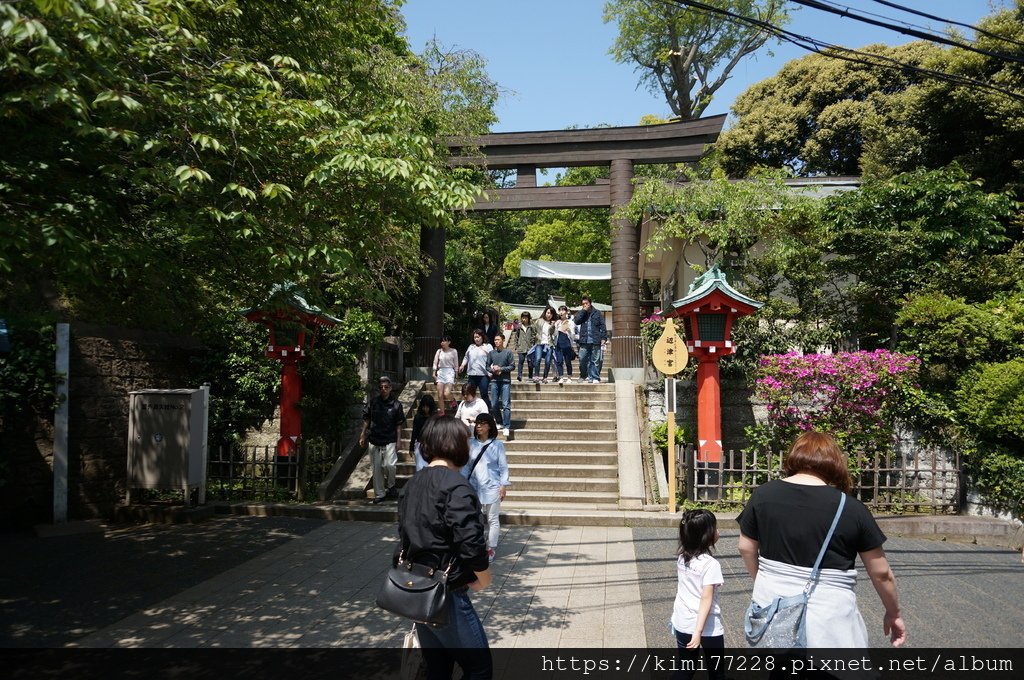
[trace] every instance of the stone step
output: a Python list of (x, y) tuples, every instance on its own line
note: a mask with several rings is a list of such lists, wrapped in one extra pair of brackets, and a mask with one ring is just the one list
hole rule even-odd
[[(607, 514), (621, 513), (616, 502), (578, 502), (570, 504), (557, 502), (512, 500), (510, 496), (501, 504), (501, 525), (557, 524), (561, 522), (572, 524), (577, 522), (567, 518), (577, 517), (581, 512), (600, 511)], [(593, 526), (611, 525), (611, 521), (599, 516), (592, 520)], [(595, 517), (587, 513), (586, 518)]]
[(615, 432), (616, 424), (615, 420), (587, 419), (581, 419), (574, 416), (556, 419), (552, 418), (531, 417), (520, 419), (513, 413), (513, 429), (555, 430), (565, 432), (579, 432), (608, 431)]
[(551, 408), (544, 406), (537, 406), (538, 402), (527, 401), (519, 402), (512, 401), (513, 420), (524, 420), (536, 418), (543, 419), (574, 420), (607, 420), (614, 421), (616, 417), (616, 412), (611, 403), (591, 406), (583, 406), (573, 409), (566, 409), (564, 402), (551, 400), (551, 406), (556, 408)]
[(513, 428), (511, 435), (513, 441), (544, 441), (548, 442), (565, 441), (588, 442), (600, 441), (616, 443), (616, 437), (613, 431), (586, 430), (558, 431), (526, 428), (517, 429)]
[(513, 486), (506, 500), (502, 502), (502, 509), (521, 507), (528, 504), (540, 503), (551, 504), (555, 503), (573, 506), (577, 504), (609, 504), (617, 507), (618, 501), (618, 492), (590, 491), (576, 491), (569, 493), (559, 490), (555, 491), (547, 490), (530, 490)]
[(609, 479), (617, 477), (617, 464), (577, 464), (527, 463), (514, 462), (509, 460), (510, 475), (513, 480), (524, 478), (570, 477), (574, 478), (587, 477)]
[(610, 453), (617, 455), (617, 441), (575, 441), (567, 437), (542, 442), (535, 440), (515, 440), (516, 434), (513, 430), (511, 441), (504, 442), (507, 454), (513, 454), (525, 452), (533, 454), (539, 452), (545, 452), (555, 455), (591, 452)]
[(617, 478), (560, 477), (528, 477), (517, 476), (512, 477), (513, 489), (517, 495), (521, 492), (551, 491), (564, 496), (564, 500), (572, 501), (572, 497), (578, 492), (583, 493), (602, 492), (611, 494), (617, 498), (619, 485)]
[(510, 465), (548, 464), (553, 465), (609, 465), (617, 468), (618, 455), (616, 451), (599, 452), (593, 451), (578, 452), (552, 451), (547, 447), (542, 450), (513, 450), (506, 444), (506, 454)]

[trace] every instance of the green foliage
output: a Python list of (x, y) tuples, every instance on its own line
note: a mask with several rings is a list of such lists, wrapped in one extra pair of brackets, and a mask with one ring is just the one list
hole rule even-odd
[[(604, 4), (604, 21), (617, 23), (619, 32), (610, 52), (616, 62), (633, 64), (640, 75), (640, 83), (653, 92), (663, 94), (674, 115), (686, 120), (700, 117), (717, 90), (725, 83), (733, 69), (743, 57), (760, 49), (770, 38), (769, 33), (720, 15), (676, 4), (646, 0), (612, 0)], [(716, 6), (744, 16), (758, 16), (761, 20), (780, 26), (789, 21), (785, 3), (779, 0), (721, 0)]]
[(1016, 449), (1020, 457), (1024, 458), (1024, 357), (1004, 362), (980, 364), (961, 378), (956, 395), (960, 417), (974, 428), (982, 440), (1011, 445)]
[(39, 321), (33, 326), (19, 327), (9, 325), (10, 352), (0, 354), (0, 424), (14, 429), (15, 425), (12, 419), (21, 418), (32, 410), (42, 413), (51, 412), (56, 405), (56, 388), (59, 377), (55, 371), (55, 360), (56, 344), (53, 324)]
[(303, 436), (307, 441), (317, 438), (327, 442), (340, 441), (348, 426), (347, 407), (355, 402), (363, 392), (357, 370), (358, 363), (367, 348), (378, 347), (384, 339), (385, 329), (372, 313), (356, 308), (347, 311), (341, 323), (333, 327), (323, 329), (318, 337), (316, 347), (302, 367), (304, 394), (300, 405), (303, 413)]
[(964, 453), (964, 461), (968, 470), (987, 502), (998, 508), (1012, 512), (1018, 518), (1024, 517), (1024, 458), (1020, 454), (1019, 448), (1015, 451), (999, 445), (980, 447), (971, 447)]
[(866, 182), (859, 190), (830, 198), (823, 216), (833, 237), (828, 245), (838, 256), (829, 265), (839, 275), (856, 279), (847, 294), (858, 306), (857, 318), (849, 323), (860, 331), (869, 344), (883, 344), (891, 337), (900, 300), (915, 290), (929, 288), (955, 295), (966, 294), (963, 280), (950, 276), (949, 262), (968, 262), (1007, 246), (1005, 223), (1018, 206), (1008, 195), (984, 192), (979, 181), (971, 180), (957, 165), (937, 170), (920, 170), (900, 175), (885, 181)]
[[(785, 166), (802, 175), (839, 174), (883, 178), (919, 168), (939, 168), (957, 162), (973, 177), (982, 177), (988, 190), (1011, 189), (1019, 194), (1024, 186), (1024, 140), (1024, 102), (993, 91), (935, 80), (907, 70), (868, 65), (813, 54), (787, 63), (778, 74), (752, 86), (734, 102), (735, 124), (721, 136), (717, 145), (724, 153), (726, 166), (732, 176), (742, 176), (758, 165)], [(912, 65), (988, 83), (1010, 91), (1019, 91), (1024, 71), (1017, 61), (914, 41), (900, 46), (868, 45), (861, 52), (897, 59)], [(979, 33), (972, 42), (977, 47), (1020, 58), (1024, 53), (1024, 18), (1018, 2), (1015, 7), (1000, 9), (977, 24), (999, 38)]]
[[(920, 82), (920, 76), (908, 71), (887, 69), (836, 59), (826, 54), (811, 54), (786, 63), (777, 74), (750, 87), (737, 98), (733, 106), (736, 123), (721, 135), (715, 147), (722, 153), (724, 166), (731, 176), (743, 177), (759, 166), (786, 167), (798, 175), (859, 175), (865, 146), (877, 135), (906, 130), (907, 119), (895, 118), (889, 99)], [(865, 52), (922, 66), (942, 49), (921, 41), (895, 47), (874, 45), (863, 48)]]
[(961, 298), (952, 298), (944, 294), (926, 292), (912, 295), (897, 314), (896, 322), (900, 329), (899, 348), (920, 357), (924, 362), (923, 377), (926, 385), (934, 389), (947, 389), (953, 387), (960, 376), (976, 363), (996, 361), (1001, 357), (1019, 354), (1024, 338), (1024, 297), (1017, 295), (981, 304), (969, 304)]
[[(662, 422), (655, 425), (651, 428), (651, 435), (652, 441), (656, 448), (663, 454), (667, 453), (668, 449), (668, 429), (667, 422)], [(677, 446), (682, 446), (690, 442), (685, 428), (677, 424), (676, 426), (674, 439)]]

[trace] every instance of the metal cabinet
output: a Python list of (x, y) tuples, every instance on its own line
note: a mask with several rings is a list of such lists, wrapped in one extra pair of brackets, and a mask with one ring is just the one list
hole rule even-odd
[(183, 489), (185, 505), (191, 505), (191, 491), (198, 490), (198, 504), (205, 503), (206, 470), (208, 454), (207, 445), (209, 385), (198, 389), (144, 390), (130, 392), (127, 476), (127, 503), (131, 503), (131, 489)]

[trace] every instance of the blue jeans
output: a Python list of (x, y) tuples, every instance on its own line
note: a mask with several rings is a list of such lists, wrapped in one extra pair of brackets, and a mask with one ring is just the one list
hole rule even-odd
[(561, 348), (555, 345), (554, 354), (554, 358), (556, 367), (556, 371), (558, 378), (562, 378), (563, 374), (563, 370), (568, 377), (572, 377), (572, 348)]
[(510, 380), (498, 379), (490, 382), (490, 401), (496, 422), (500, 427), (511, 428), (511, 400), (510, 396), (511, 384)]
[(545, 362), (544, 367), (543, 378), (547, 378), (549, 373), (554, 353), (554, 346), (538, 344), (536, 347), (536, 366), (535, 375), (539, 377), (540, 375), (540, 367), (542, 359)]
[(725, 680), (725, 666), (721, 658), (721, 652), (724, 648), (724, 635), (716, 636), (701, 636), (701, 647), (697, 649), (687, 649), (686, 646), (690, 641), (693, 635), (674, 630), (681, 661), (678, 665), (679, 669), (672, 675), (672, 680), (689, 680), (694, 677), (695, 672), (688, 669), (691, 662), (695, 667), (700, 669), (698, 655), (703, 654), (703, 665), (707, 672), (710, 680)]
[(418, 623), (416, 627), (426, 664), (428, 680), (451, 680), (455, 662), (463, 669), (463, 678), (470, 680), (490, 680), (493, 674), (492, 663), (486, 634), (469, 597), (469, 592), (466, 588), (449, 592), (449, 624), (440, 628)]
[(529, 352), (518, 352), (518, 357), (519, 355), (517, 378), (521, 380), (522, 378), (524, 362), (528, 364), (528, 374), (529, 378), (532, 378), (534, 373), (534, 362)]
[(601, 366), (603, 363), (603, 353), (600, 342), (596, 343), (580, 343), (579, 360), (579, 374), (581, 379), (599, 379)]
[(467, 383), (477, 386), (477, 395), (483, 400), (490, 411), (491, 405), (489, 394), (489, 376), (485, 375), (479, 376), (469, 375), (467, 378)]

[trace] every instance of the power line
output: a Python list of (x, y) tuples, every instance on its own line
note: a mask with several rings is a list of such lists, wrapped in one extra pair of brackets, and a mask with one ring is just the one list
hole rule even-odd
[(830, 57), (874, 67), (917, 73), (948, 83), (979, 88), (999, 93), (1018, 101), (1024, 101), (1024, 95), (978, 80), (921, 67), (886, 56), (863, 52), (839, 46), (814, 38), (794, 33), (762, 20), (742, 15), (695, 0), (660, 0), (675, 7), (679, 5), (727, 17), (731, 21), (753, 26), (759, 28), (781, 40), (792, 43), (803, 49)]
[(788, 0), (796, 4), (844, 17), (853, 19), (860, 22), (881, 27), (910, 36), (966, 50), (994, 58), (1020, 63), (1024, 63), (1024, 57), (994, 52), (982, 48), (978, 48), (966, 43), (935, 34), (878, 20), (859, 14), (847, 7), (840, 7), (817, 0)]
[(905, 12), (944, 23), (950, 25), (954, 25), (969, 29), (977, 33), (1018, 46), (1024, 46), (1024, 42), (1018, 41), (1012, 38), (991, 32), (977, 26), (937, 16), (908, 7), (886, 0), (873, 0), (874, 2)]

